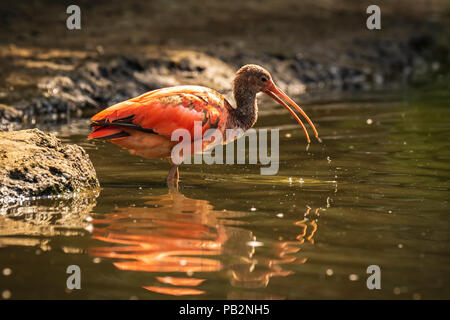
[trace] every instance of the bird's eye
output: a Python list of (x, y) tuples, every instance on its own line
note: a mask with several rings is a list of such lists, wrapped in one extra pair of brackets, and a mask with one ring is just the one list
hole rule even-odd
[(266, 82), (269, 80), (267, 78), (263, 76), (262, 78), (261, 76), (261, 80), (262, 82)]

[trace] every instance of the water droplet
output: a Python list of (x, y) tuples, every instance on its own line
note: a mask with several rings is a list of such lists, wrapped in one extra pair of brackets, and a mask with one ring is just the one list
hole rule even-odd
[(12, 270), (9, 268), (4, 268), (3, 270), (3, 274), (4, 276), (8, 276), (12, 274)]
[(11, 291), (7, 290), (4, 290), (2, 293), (2, 297), (3, 299), (7, 299), (11, 298)]
[(359, 278), (359, 276), (355, 274), (350, 274), (349, 276), (349, 280), (352, 281), (357, 281)]

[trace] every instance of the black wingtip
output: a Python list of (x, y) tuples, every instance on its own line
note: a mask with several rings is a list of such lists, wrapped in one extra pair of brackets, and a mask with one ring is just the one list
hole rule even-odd
[(129, 136), (131, 135), (126, 132), (123, 131), (110, 135), (97, 138), (95, 139), (100, 140), (107, 140), (120, 138)]

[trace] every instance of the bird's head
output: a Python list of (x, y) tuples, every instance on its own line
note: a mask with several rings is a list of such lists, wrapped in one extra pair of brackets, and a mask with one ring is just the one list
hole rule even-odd
[(260, 66), (252, 64), (244, 66), (237, 71), (235, 79), (235, 86), (244, 86), (255, 93), (262, 92), (266, 94), (288, 110), (301, 126), (306, 136), (308, 143), (310, 142), (309, 135), (303, 123), (294, 111), (290, 107), (288, 103), (296, 109), (307, 121), (310, 125), (316, 137), (318, 138), (318, 133), (313, 123), (304, 111), (288, 96), (279, 88), (275, 84), (270, 74), (267, 70)]

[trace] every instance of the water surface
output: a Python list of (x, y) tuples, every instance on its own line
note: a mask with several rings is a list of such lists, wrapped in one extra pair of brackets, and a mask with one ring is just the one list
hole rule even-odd
[[(260, 176), (260, 165), (185, 165), (181, 167), (180, 194), (169, 193), (164, 182), (169, 166), (164, 160), (146, 160), (131, 155), (110, 143), (86, 140), (88, 120), (77, 120), (52, 128), (64, 142), (80, 144), (87, 150), (96, 168), (102, 187), (99, 193), (78, 194), (74, 199), (50, 199), (26, 202), (0, 211), (0, 291), (3, 296), (19, 299), (27, 298), (98, 299), (108, 298), (131, 299), (315, 299), (334, 298), (407, 299), (449, 298), (450, 254), (449, 219), (450, 155), (450, 102), (446, 94), (414, 98), (413, 92), (375, 100), (364, 97), (355, 101), (307, 106), (307, 111), (318, 127), (323, 143), (313, 142), (307, 150), (303, 133), (286, 111), (277, 107), (264, 109), (256, 127), (280, 127), (280, 170), (276, 176)], [(68, 265), (79, 265), (82, 273), (82, 289), (70, 291), (66, 287)], [(368, 265), (378, 265), (381, 269), (381, 290), (367, 290)]]

